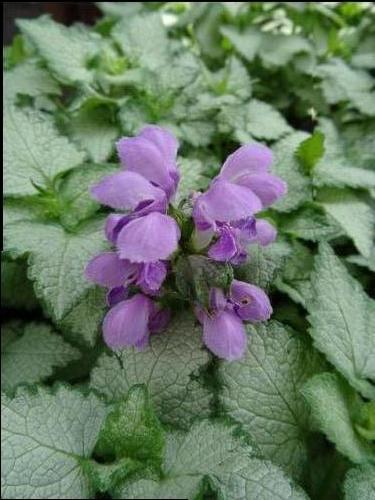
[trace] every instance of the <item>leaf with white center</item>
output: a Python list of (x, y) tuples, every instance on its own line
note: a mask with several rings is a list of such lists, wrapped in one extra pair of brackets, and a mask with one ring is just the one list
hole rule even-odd
[(32, 284), (27, 277), (27, 262), (20, 260), (14, 261), (2, 260), (1, 261), (1, 304), (3, 307), (7, 307), (24, 310), (33, 310), (39, 305), (35, 296)]
[(54, 368), (65, 366), (70, 362), (76, 360), (80, 357), (79, 351), (68, 344), (46, 323), (14, 323), (6, 324), (3, 330), (1, 338), (1, 385), (3, 390), (12, 390), (18, 385), (22, 383), (33, 383), (42, 381), (53, 374)]
[(250, 245), (248, 249), (249, 255), (248, 261), (235, 269), (236, 278), (244, 281), (252, 283), (262, 288), (268, 289), (273, 281), (280, 272), (291, 253), (291, 246), (285, 241), (278, 241), (273, 244), (265, 247), (257, 244)]
[(209, 355), (203, 348), (201, 338), (202, 334), (201, 327), (196, 326), (193, 317), (187, 313), (175, 318), (168, 329), (163, 333), (150, 337), (150, 347), (140, 352), (133, 348), (125, 349), (118, 355), (104, 355), (99, 359), (97, 367), (93, 369), (91, 376), (91, 387), (106, 396), (110, 401), (121, 399), (134, 384), (146, 384), (157, 415), (163, 422), (172, 423), (180, 427), (186, 427), (193, 418), (199, 416), (208, 416), (210, 412), (211, 395), (209, 391), (202, 386), (200, 381), (194, 379), (200, 369), (204, 368), (209, 360)]
[(115, 140), (119, 135), (119, 131), (117, 126), (111, 119), (111, 109), (107, 106), (99, 106), (97, 107), (83, 107), (73, 118), (70, 125), (71, 138), (83, 149), (87, 152), (90, 159), (95, 162), (102, 162), (107, 160), (113, 152)]
[(307, 460), (306, 438), (309, 425), (309, 410), (298, 392), (305, 381), (320, 369), (321, 362), (318, 356), (301, 340), (293, 332), (276, 322), (271, 322), (266, 325), (248, 326), (249, 339), (247, 351), (244, 358), (234, 363), (222, 362), (219, 368), (219, 375), (223, 386), (220, 399), (225, 411), (236, 420), (241, 423), (243, 428), (252, 436), (264, 456), (282, 467), (294, 476), (299, 477)]
[(369, 258), (374, 249), (375, 243), (375, 212), (373, 208), (366, 200), (366, 198), (350, 190), (326, 189), (319, 192), (318, 200), (326, 212), (341, 226), (343, 230), (353, 241), (358, 250), (365, 258)]
[(286, 195), (275, 203), (274, 207), (276, 211), (284, 212), (288, 212), (295, 209), (305, 202), (311, 200), (311, 181), (309, 177), (304, 174), (295, 155), (295, 153), (301, 142), (308, 138), (308, 133), (296, 131), (281, 140), (273, 147), (274, 159), (272, 167), (273, 172), (280, 177), (287, 183), (288, 191)]
[(317, 205), (307, 205), (292, 213), (281, 221), (281, 228), (283, 232), (295, 237), (310, 241), (315, 241), (328, 240), (341, 236), (343, 231), (336, 221), (327, 213), (326, 213)]
[[(23, 210), (23, 216), (16, 221), (7, 223), (4, 230), (5, 249), (15, 258), (27, 256), (29, 265), (28, 276), (34, 283), (34, 288), (37, 296), (43, 299), (52, 317), (58, 320), (62, 319), (80, 300), (91, 286), (84, 276), (84, 269), (89, 259), (104, 250), (107, 246), (102, 235), (103, 229), (103, 219), (93, 219), (80, 228), (78, 233), (68, 232), (60, 225), (52, 222), (46, 223), (30, 219), (27, 207)], [(9, 209), (10, 215), (13, 210)]]
[(132, 16), (125, 18), (120, 22), (116, 26), (112, 33), (113, 36), (122, 49), (125, 55), (131, 60), (138, 61), (140, 65), (151, 69), (155, 69), (169, 63), (170, 55), (169, 44), (165, 27), (163, 25), (160, 14), (156, 12), (155, 13), (145, 14), (133, 17)]
[(100, 36), (80, 26), (67, 27), (61, 24), (55, 22), (47, 16), (43, 16), (35, 20), (18, 19), (17, 24), (23, 34), (31, 41), (47, 64), (49, 68), (58, 79), (64, 84), (91, 83), (94, 78), (94, 73), (89, 67), (89, 63), (99, 51), (100, 47)]
[(346, 268), (336, 256), (328, 244), (322, 243), (318, 255), (315, 260), (315, 270), (312, 277), (312, 300), (307, 303), (311, 327), (310, 332), (316, 347), (327, 356), (328, 360), (343, 374), (350, 384), (365, 396), (371, 398), (375, 398), (375, 384), (369, 380), (370, 376), (375, 383), (375, 339), (370, 322), (374, 315), (374, 302), (366, 295), (361, 286), (348, 272)]
[(302, 392), (310, 407), (313, 421), (318, 429), (325, 433), (329, 440), (334, 443), (338, 451), (345, 455), (353, 462), (359, 464), (369, 462), (375, 463), (375, 447), (367, 441), (356, 431), (353, 420), (353, 416), (363, 404), (360, 398), (353, 388), (342, 378), (333, 373), (324, 373), (313, 377), (307, 382), (303, 388)]
[(92, 498), (92, 490), (84, 473), (82, 464), (90, 457), (106, 414), (104, 404), (94, 395), (83, 396), (80, 392), (71, 390), (65, 387), (60, 387), (54, 392), (41, 388), (34, 392), (23, 389), (18, 390), (14, 400), (2, 395), (2, 431), (1, 435), (2, 449), (1, 486), (2, 498), (14, 499), (23, 498), (33, 498), (48, 499), (52, 498), (69, 499), (79, 499)]
[(363, 267), (367, 267), (370, 271), (375, 272), (375, 248), (374, 248), (369, 258), (367, 259), (360, 255), (354, 255), (347, 257), (347, 261)]
[(221, 498), (232, 500), (253, 500), (261, 498), (262, 500), (287, 499), (291, 500), (306, 499), (305, 493), (283, 474), (281, 470), (269, 462), (254, 458), (254, 449), (240, 438), (235, 436), (235, 427), (229, 425), (219, 421), (209, 421), (205, 420), (194, 424), (187, 434), (172, 432), (168, 434), (163, 469), (163, 477), (159, 480), (154, 478), (150, 479), (135, 479), (126, 484), (121, 493), (120, 498), (144, 499), (184, 499), (193, 500), (204, 491), (204, 478), (208, 477), (210, 482)]
[(19, 94), (34, 97), (39, 97), (45, 95), (60, 95), (61, 92), (57, 83), (45, 69), (39, 67), (34, 63), (30, 62), (26, 62), (17, 66), (11, 71), (4, 73), (4, 97), (14, 102)]
[(345, 478), (344, 486), (345, 500), (374, 500), (375, 496), (375, 466), (373, 465), (367, 464), (362, 466), (350, 469)]
[(36, 194), (37, 190), (34, 185), (35, 184), (45, 188), (50, 187), (55, 177), (59, 174), (75, 167), (84, 161), (84, 154), (80, 152), (69, 142), (67, 138), (59, 134), (50, 116), (36, 111), (23, 111), (7, 104), (4, 115), (4, 194), (14, 196), (23, 196)]

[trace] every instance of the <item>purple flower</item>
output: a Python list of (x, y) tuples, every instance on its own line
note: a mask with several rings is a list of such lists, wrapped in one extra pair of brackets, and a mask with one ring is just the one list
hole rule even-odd
[(136, 265), (131, 263), (125, 259), (120, 259), (115, 252), (104, 252), (92, 258), (86, 266), (85, 273), (87, 279), (97, 284), (111, 289), (116, 287), (125, 286), (133, 282), (138, 273), (138, 269)]
[(167, 195), (168, 199), (172, 197), (176, 190), (179, 179), (179, 173), (176, 164), (176, 159), (178, 147), (178, 143), (175, 137), (168, 131), (161, 127), (150, 125), (143, 128), (137, 137), (128, 138), (124, 137), (117, 142), (117, 149), (120, 160), (123, 166), (127, 171), (139, 174), (150, 182), (164, 190)]
[(134, 346), (141, 350), (148, 345), (150, 334), (159, 332), (167, 326), (170, 318), (169, 310), (159, 310), (153, 301), (145, 295), (137, 294), (131, 298), (120, 302), (110, 309), (104, 319), (103, 326), (104, 339), (107, 345), (113, 350), (117, 350), (129, 346)]
[(260, 288), (254, 285), (236, 280), (233, 279), (230, 290), (230, 299), (234, 305), (234, 309), (241, 320), (250, 321), (263, 321), (269, 319), (272, 313), (272, 308), (267, 294)]
[(91, 192), (94, 198), (101, 203), (115, 209), (126, 210), (136, 210), (140, 207), (147, 207), (148, 212), (157, 211), (165, 212), (167, 207), (167, 199), (164, 191), (152, 184), (138, 173), (127, 171), (123, 171), (103, 178), (100, 182), (92, 187)]
[(167, 265), (161, 261), (147, 263), (142, 265), (137, 282), (137, 283), (141, 288), (144, 293), (153, 294), (159, 290), (167, 274)]
[(168, 259), (177, 248), (180, 237), (180, 231), (179, 227), (174, 219), (166, 215), (161, 214), (157, 212), (153, 212), (142, 217), (132, 220), (122, 228), (117, 237), (117, 246), (120, 258), (127, 259), (131, 262), (140, 263), (149, 263), (158, 261)]
[(203, 322), (203, 340), (207, 347), (216, 355), (221, 358), (231, 361), (239, 359), (244, 355), (247, 343), (247, 338), (245, 329), (241, 319), (236, 316), (232, 311), (217, 311), (211, 316), (206, 315)]

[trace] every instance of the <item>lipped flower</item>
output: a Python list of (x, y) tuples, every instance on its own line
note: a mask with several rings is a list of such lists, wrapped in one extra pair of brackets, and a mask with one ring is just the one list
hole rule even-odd
[(121, 164), (120, 171), (104, 178), (91, 188), (92, 196), (102, 204), (115, 210), (107, 216), (104, 233), (112, 248), (94, 257), (86, 266), (85, 274), (88, 280), (107, 289), (107, 302), (109, 309), (103, 321), (103, 336), (107, 345), (114, 350), (132, 346), (142, 350), (147, 347), (151, 335), (164, 330), (171, 317), (170, 301), (180, 301), (181, 305), (190, 303), (203, 327), (203, 342), (216, 356), (231, 361), (241, 358), (246, 350), (247, 336), (244, 322), (266, 321), (273, 310), (265, 292), (256, 286), (233, 278), (232, 264), (240, 264), (246, 259), (248, 245), (255, 242), (265, 246), (276, 238), (276, 230), (267, 221), (257, 218), (257, 214), (287, 192), (285, 183), (269, 171), (272, 158), (270, 149), (258, 144), (241, 147), (227, 158), (220, 172), (205, 193), (192, 193), (193, 205), (186, 213), (181, 207), (171, 206), (178, 186), (179, 176), (176, 159), (178, 144), (173, 135), (161, 127), (149, 125), (143, 128), (136, 138), (121, 138), (116, 145)]
[(214, 179), (206, 192), (195, 197), (193, 212), (193, 216), (196, 228), (195, 244), (206, 244), (215, 236), (216, 240), (207, 253), (213, 260), (230, 262), (235, 265), (243, 263), (247, 257), (246, 245), (256, 242), (262, 245), (267, 245), (276, 239), (276, 230), (271, 224), (264, 220), (256, 219), (256, 214), (276, 201), (286, 193), (286, 184), (277, 176), (270, 173), (269, 169), (272, 162), (272, 154), (268, 148), (259, 144), (243, 145), (227, 158), (218, 176)]
[(268, 320), (272, 312), (272, 308), (268, 297), (264, 291), (258, 287), (238, 280), (233, 280), (230, 289), (229, 294), (226, 298), (222, 289), (212, 288), (210, 292), (210, 296), (209, 311), (205, 311), (201, 306), (195, 306), (195, 314), (203, 326), (203, 340), (207, 347), (218, 357), (231, 361), (239, 359), (243, 356), (246, 349), (247, 341), (247, 336), (243, 321), (255, 322)]

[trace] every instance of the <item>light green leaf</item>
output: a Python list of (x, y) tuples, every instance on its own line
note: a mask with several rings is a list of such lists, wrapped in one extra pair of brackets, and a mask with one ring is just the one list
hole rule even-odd
[(59, 95), (61, 92), (58, 85), (46, 70), (39, 67), (34, 62), (26, 62), (17, 66), (11, 71), (4, 73), (4, 97), (14, 102), (19, 94), (26, 95), (33, 97), (39, 97), (45, 95)]
[(121, 47), (125, 55), (131, 60), (151, 69), (157, 69), (161, 66), (168, 64), (170, 55), (169, 44), (165, 27), (163, 26), (160, 14), (156, 12), (153, 13), (124, 18), (117, 24), (112, 33), (113, 37)]
[[(28, 276), (34, 283), (36, 295), (44, 301), (53, 318), (60, 321), (79, 302), (91, 285), (84, 277), (84, 269), (89, 259), (107, 247), (102, 235), (103, 227), (103, 219), (92, 220), (82, 227), (78, 233), (68, 232), (61, 226), (55, 223), (44, 223), (31, 219), (26, 206), (23, 215), (15, 222), (6, 224), (4, 231), (5, 249), (11, 253), (12, 257), (28, 256), (29, 269)], [(10, 214), (14, 210), (9, 210)]]
[(313, 268), (314, 260), (311, 251), (305, 246), (297, 241), (293, 241), (291, 249), (291, 254), (282, 271), (278, 276), (275, 282), (276, 288), (285, 293), (293, 300), (305, 307), (307, 302), (311, 297), (311, 289), (310, 276)]
[(352, 469), (347, 473), (344, 484), (345, 500), (373, 500), (375, 497), (375, 465), (366, 464)]
[(248, 248), (249, 258), (246, 263), (235, 270), (236, 277), (243, 281), (249, 282), (263, 288), (268, 289), (284, 265), (285, 262), (290, 255), (291, 251), (290, 245), (284, 241), (277, 241), (271, 245), (264, 247), (257, 244), (253, 244)]
[(307, 205), (292, 213), (281, 221), (281, 228), (283, 232), (301, 239), (311, 241), (331, 240), (342, 235), (343, 231), (336, 221), (327, 213), (326, 213), (318, 206)]
[(347, 261), (363, 267), (367, 267), (370, 271), (375, 272), (375, 248), (374, 248), (369, 258), (367, 259), (360, 255), (354, 255), (347, 257)]
[(285, 469), (296, 477), (300, 476), (307, 461), (306, 439), (309, 426), (309, 414), (308, 409), (299, 393), (300, 388), (309, 377), (320, 369), (320, 358), (290, 330), (276, 322), (271, 322), (266, 325), (248, 326), (248, 349), (244, 358), (234, 363), (222, 362), (219, 368), (219, 374), (223, 387), (220, 399), (224, 409), (228, 414), (237, 420), (256, 442), (264, 456)]
[(326, 212), (341, 226), (343, 230), (353, 241), (358, 250), (365, 258), (369, 258), (375, 246), (375, 213), (373, 208), (367, 203), (365, 198), (349, 190), (337, 190), (328, 188), (319, 193), (318, 200)]
[(34, 293), (32, 283), (27, 278), (27, 265), (25, 261), (8, 261), (2, 258), (1, 263), (1, 304), (3, 307), (7, 307), (25, 310), (34, 310), (38, 305), (38, 303)]
[(295, 485), (275, 466), (268, 462), (253, 458), (253, 449), (239, 438), (234, 436), (235, 427), (216, 421), (205, 421), (195, 423), (187, 434), (175, 432), (168, 434), (162, 479), (136, 479), (125, 485), (121, 493), (120, 498), (144, 499), (185, 499), (194, 500), (203, 491), (204, 485), (203, 480), (206, 475), (220, 497), (230, 500), (246, 499), (251, 500), (260, 499), (264, 500), (285, 499), (306, 499), (305, 494)]
[(79, 392), (60, 386), (54, 393), (40, 387), (35, 393), (24, 389), (18, 391), (14, 400), (2, 395), (2, 433), (1, 437), (2, 447), (2, 498), (16, 499), (21, 498), (33, 498), (48, 499), (52, 498), (71, 499), (92, 498), (92, 491), (83, 471), (82, 463), (90, 457), (106, 414), (105, 406), (93, 393), (85, 397)]
[(311, 199), (311, 180), (303, 173), (295, 154), (295, 153), (301, 142), (305, 140), (308, 136), (305, 132), (294, 132), (278, 142), (273, 149), (275, 159), (272, 168), (275, 174), (279, 175), (288, 185), (288, 193), (280, 200), (276, 202), (274, 206), (275, 210), (282, 212), (288, 212), (295, 209), (303, 203)]
[(73, 118), (70, 125), (71, 137), (79, 146), (87, 152), (90, 159), (94, 162), (102, 162), (107, 160), (111, 155), (114, 149), (115, 140), (119, 137), (119, 131), (117, 126), (111, 119), (111, 110), (106, 106), (91, 107), (87, 106), (80, 109)]
[[(375, 173), (373, 170), (374, 152), (372, 133), (373, 128), (370, 123), (371, 132), (368, 127), (352, 127), (346, 129), (346, 135), (342, 136), (338, 131), (332, 122), (326, 119), (321, 119), (319, 123), (319, 130), (325, 135), (325, 153), (314, 169), (314, 184), (318, 186), (326, 185), (340, 187), (351, 186), (349, 187), (369, 189), (375, 186)], [(345, 141), (341, 139), (344, 137)]]
[(84, 159), (84, 154), (80, 152), (69, 142), (67, 138), (59, 135), (52, 120), (48, 115), (35, 111), (22, 111), (8, 104), (5, 108), (4, 123), (4, 182), (6, 195), (23, 196), (36, 194), (37, 190), (33, 183), (45, 188), (50, 186), (57, 175), (79, 165)]
[(100, 204), (91, 196), (90, 191), (91, 187), (107, 175), (114, 173), (119, 170), (119, 165), (115, 164), (85, 164), (68, 173), (59, 186), (58, 197), (63, 208), (60, 219), (63, 224), (68, 227), (73, 227), (83, 220), (87, 219), (95, 214), (100, 208)]
[(105, 313), (106, 306), (105, 289), (98, 287), (93, 287), (88, 289), (84, 296), (78, 302), (69, 313), (67, 313), (57, 325), (61, 328), (67, 338), (84, 345), (93, 347), (98, 339), (98, 335), (101, 330), (101, 326)]
[(375, 396), (375, 385), (368, 380), (370, 376), (375, 380), (375, 339), (370, 324), (370, 320), (373, 315), (373, 301), (366, 295), (361, 286), (348, 272), (345, 267), (335, 255), (328, 244), (322, 243), (315, 264), (315, 271), (312, 278), (312, 285), (313, 289), (312, 300), (307, 303), (311, 327), (310, 332), (316, 347), (327, 356), (328, 360), (343, 374), (350, 384), (364, 395), (370, 398)]
[(271, 140), (277, 140), (291, 131), (291, 127), (287, 123), (283, 116), (274, 108), (270, 105), (264, 102), (252, 98), (246, 109), (247, 111), (247, 122), (246, 131), (252, 136), (258, 139)]
[(361, 464), (370, 461), (375, 463), (375, 450), (373, 446), (356, 432), (352, 420), (352, 416), (361, 404), (361, 400), (355, 391), (345, 381), (336, 374), (332, 373), (324, 373), (313, 377), (307, 382), (303, 388), (302, 392), (308, 403), (311, 408), (312, 416), (315, 423), (320, 430), (325, 433), (329, 440), (334, 443), (338, 450), (353, 462)]
[(317, 67), (317, 73), (322, 79), (321, 86), (328, 103), (333, 104), (348, 101), (350, 105), (366, 115), (375, 116), (375, 92), (371, 90), (374, 86), (374, 81), (367, 72), (350, 68), (342, 59), (332, 59), (328, 62)]
[(61, 24), (55, 22), (47, 16), (43, 16), (35, 20), (18, 19), (17, 24), (23, 34), (27, 36), (35, 46), (41, 56), (46, 62), (49, 68), (62, 83), (66, 84), (87, 83), (91, 83), (94, 78), (94, 72), (88, 67), (91, 60), (98, 52), (100, 48), (100, 36), (80, 26), (67, 27)]
[(6, 325), (3, 330), (1, 338), (1, 370), (2, 390), (12, 390), (18, 385), (22, 383), (33, 383), (42, 381), (51, 376), (55, 368), (64, 366), (80, 357), (80, 352), (67, 343), (46, 323), (21, 323), (13, 322)]
[(199, 416), (209, 416), (210, 410), (211, 394), (202, 386), (200, 380), (193, 380), (198, 373), (209, 361), (209, 356), (202, 346), (202, 332), (200, 327), (195, 326), (194, 319), (187, 313), (176, 317), (167, 330), (159, 335), (152, 336), (150, 340), (150, 347), (141, 352), (134, 349), (125, 349), (118, 355), (104, 355), (99, 359), (97, 367), (93, 369), (91, 377), (91, 387), (103, 394), (110, 400), (117, 400), (123, 397), (134, 384), (147, 384), (148, 390), (157, 415), (163, 422), (172, 423), (180, 427), (186, 427), (193, 418)]
[(142, 2), (96, 2), (96, 4), (104, 14), (111, 16), (118, 17), (127, 17), (132, 16), (138, 13), (143, 7)]
[(198, 159), (179, 158), (178, 162), (178, 166), (181, 176), (176, 197), (176, 203), (177, 203), (194, 191), (204, 190), (208, 187), (209, 181), (208, 177), (204, 176), (205, 168), (206, 166)]
[(260, 31), (253, 27), (247, 27), (243, 32), (239, 32), (238, 29), (232, 26), (223, 26), (220, 31), (223, 35), (228, 38), (240, 55), (244, 57), (247, 61), (251, 62), (254, 58), (258, 51), (261, 43), (262, 37)]

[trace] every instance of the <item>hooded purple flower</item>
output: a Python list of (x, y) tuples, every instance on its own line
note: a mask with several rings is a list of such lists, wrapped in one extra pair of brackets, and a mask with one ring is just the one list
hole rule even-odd
[(169, 200), (174, 195), (179, 181), (179, 173), (176, 164), (176, 159), (178, 147), (178, 143), (175, 137), (168, 131), (164, 128), (152, 125), (148, 125), (142, 129), (137, 137), (123, 138), (117, 142), (117, 149), (120, 160), (124, 168), (129, 172), (134, 172), (142, 176), (151, 183), (162, 189), (166, 194)]
[(159, 309), (151, 299), (144, 295), (140, 294), (136, 294), (131, 298), (120, 302), (110, 309), (104, 319), (103, 326), (104, 339), (107, 345), (113, 350), (121, 349), (125, 347), (134, 346), (140, 350), (144, 349), (148, 344), (150, 335), (162, 331), (167, 325), (170, 319), (170, 311), (167, 309)]
[(256, 144), (241, 147), (227, 158), (218, 177), (214, 179), (208, 191), (196, 197), (194, 203), (193, 216), (196, 227), (194, 242), (204, 241), (206, 245), (215, 234), (218, 239), (209, 250), (208, 255), (215, 260), (230, 262), (235, 265), (243, 263), (247, 257), (246, 245), (256, 242), (266, 246), (276, 238), (276, 230), (266, 221), (256, 221), (254, 215), (265, 207), (272, 203), (286, 192), (286, 184), (278, 177), (267, 172), (273, 159), (271, 152), (267, 147)]
[(272, 315), (272, 308), (267, 294), (260, 288), (254, 285), (236, 280), (233, 280), (230, 289), (230, 299), (234, 306), (234, 309), (239, 317), (243, 320), (255, 322), (258, 321), (265, 321)]

